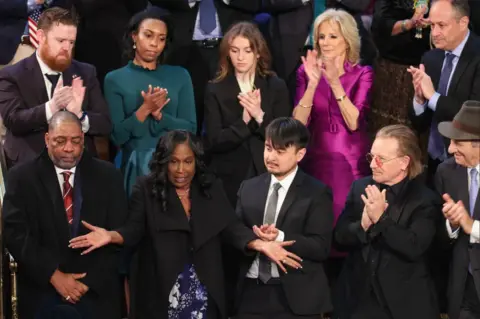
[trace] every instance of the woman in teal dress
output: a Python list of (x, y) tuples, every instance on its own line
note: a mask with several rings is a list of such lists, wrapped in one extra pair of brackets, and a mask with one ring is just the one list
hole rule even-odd
[(112, 140), (121, 150), (121, 169), (124, 175), (125, 187), (129, 195), (138, 176), (146, 175), (149, 171), (148, 165), (155, 147), (160, 137), (171, 130), (180, 129), (196, 132), (196, 117), (193, 88), (190, 76), (184, 68), (176, 66), (167, 65), (162, 63), (169, 40), (169, 22), (164, 14), (158, 8), (152, 7), (134, 16), (129, 24), (125, 37), (125, 54), (129, 60), (128, 64), (122, 68), (113, 71), (107, 74), (104, 85), (105, 96), (108, 103), (113, 125)]

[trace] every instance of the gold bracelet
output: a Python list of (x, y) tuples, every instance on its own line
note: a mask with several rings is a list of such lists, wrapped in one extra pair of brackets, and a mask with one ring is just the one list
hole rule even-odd
[(336, 98), (336, 101), (341, 102), (346, 98), (346, 95), (344, 95), (338, 98)]
[(297, 103), (299, 104), (297, 105), (303, 108), (311, 108), (312, 106), (313, 105), (307, 106), (301, 103)]

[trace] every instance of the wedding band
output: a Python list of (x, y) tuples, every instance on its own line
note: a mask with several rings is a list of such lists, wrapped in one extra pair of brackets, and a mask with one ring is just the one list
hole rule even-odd
[(284, 259), (282, 261), (283, 263), (287, 263), (285, 262), (288, 260)]
[(71, 298), (72, 297), (68, 296), (64, 299), (67, 301), (71, 299)]

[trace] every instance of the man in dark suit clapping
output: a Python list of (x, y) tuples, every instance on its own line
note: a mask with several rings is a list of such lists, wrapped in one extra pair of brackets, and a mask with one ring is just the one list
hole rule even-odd
[(109, 117), (108, 108), (101, 92), (94, 68), (90, 65), (78, 62), (72, 59), (77, 30), (77, 18), (65, 9), (54, 7), (44, 11), (39, 19), (37, 35), (39, 46), (36, 53), (16, 64), (0, 70), (0, 113), (7, 131), (4, 146), (7, 158), (7, 164), (10, 168), (17, 163), (33, 158), (41, 152), (44, 147), (44, 134), (47, 129), (47, 122), (59, 110), (66, 109), (78, 116), (82, 124), (82, 131), (86, 134), (85, 139), (86, 148), (95, 155), (94, 136), (110, 135), (111, 127), (111, 122)]
[(451, 139), (448, 151), (454, 155), (439, 166), (435, 179), (437, 190), (444, 198), (443, 212), (447, 222), (442, 224), (444, 231), (446, 226), (447, 233), (453, 245), (453, 253), (451, 261), (448, 296), (448, 310), (450, 319), (471, 319), (480, 318), (480, 216), (480, 198), (479, 194), (480, 176), (480, 102), (474, 101), (466, 101), (460, 111), (451, 122), (443, 122), (439, 124), (439, 132), (445, 137)]
[(81, 222), (84, 221), (107, 228), (116, 228), (124, 224), (127, 214), (127, 201), (120, 172), (111, 164), (94, 158), (84, 150), (84, 135), (81, 122), (76, 115), (66, 110), (54, 114), (49, 124), (49, 129), (45, 136), (46, 149), (36, 158), (16, 166), (9, 170), (6, 180), (7, 187), (2, 210), (6, 246), (18, 264), (18, 303), (19, 317), (23, 319), (45, 319), (49, 318), (82, 319), (117, 319), (121, 317), (121, 286), (118, 277), (118, 249), (114, 246), (104, 247), (92, 254), (82, 256), (81, 251), (69, 249), (69, 239), (88, 232)]

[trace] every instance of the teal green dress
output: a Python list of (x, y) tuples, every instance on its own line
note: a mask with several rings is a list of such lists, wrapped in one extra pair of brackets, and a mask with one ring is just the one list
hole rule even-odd
[[(112, 71), (106, 75), (104, 85), (104, 93), (108, 104), (113, 125), (113, 131), (111, 137), (114, 144), (120, 147), (122, 152), (121, 169), (124, 175), (124, 186), (129, 195), (138, 176), (143, 176), (149, 172), (148, 165), (159, 139), (166, 132), (177, 129), (182, 129), (195, 133), (197, 128), (193, 87), (189, 73), (183, 67), (166, 65), (159, 65), (156, 70), (149, 70), (129, 62), (125, 67)], [(170, 101), (162, 110), (163, 117), (158, 121), (150, 115), (143, 123), (138, 120), (135, 113), (143, 103), (142, 90), (147, 91), (149, 85), (167, 89)]]

